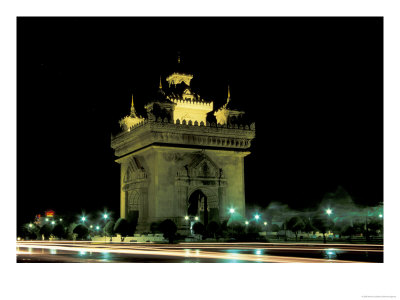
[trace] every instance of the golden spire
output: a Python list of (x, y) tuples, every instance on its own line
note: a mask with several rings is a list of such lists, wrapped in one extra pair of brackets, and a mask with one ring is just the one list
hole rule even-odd
[(131, 116), (136, 117), (136, 114), (133, 101), (133, 93), (132, 95), (131, 110)]
[(161, 91), (162, 87), (162, 84), (161, 77), (160, 75), (160, 81), (159, 88)]
[(230, 88), (228, 84), (228, 92), (227, 103), (231, 100), (230, 95)]

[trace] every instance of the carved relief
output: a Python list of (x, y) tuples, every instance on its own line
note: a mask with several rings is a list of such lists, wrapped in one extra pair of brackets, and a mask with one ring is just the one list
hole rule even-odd
[(172, 161), (178, 161), (182, 160), (183, 155), (178, 153), (164, 152), (163, 154), (163, 158), (167, 161), (169, 162)]
[[(141, 165), (139, 160), (135, 157), (134, 157), (128, 162), (128, 167), (123, 180), (124, 183), (128, 183), (146, 180), (147, 178), (147, 173), (142, 165)], [(126, 187), (130, 185), (125, 185), (125, 189)]]
[(134, 190), (135, 191), (131, 191), (127, 194), (129, 194), (128, 199), (128, 212), (133, 211), (139, 211), (140, 209), (140, 194), (138, 191)]

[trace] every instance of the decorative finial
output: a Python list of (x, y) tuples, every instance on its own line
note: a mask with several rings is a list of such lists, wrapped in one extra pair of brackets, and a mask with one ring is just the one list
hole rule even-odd
[(136, 114), (133, 101), (133, 93), (132, 95), (131, 110), (131, 115), (132, 117), (136, 117)]
[(162, 84), (161, 77), (160, 75), (160, 81), (159, 88), (161, 91), (162, 87)]
[(178, 54), (178, 65), (180, 62), (180, 56)]
[(231, 100), (230, 95), (230, 87), (228, 84), (228, 92), (227, 103)]

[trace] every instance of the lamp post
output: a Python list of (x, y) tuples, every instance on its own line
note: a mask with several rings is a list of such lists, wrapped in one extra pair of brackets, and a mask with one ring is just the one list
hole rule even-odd
[(189, 215), (188, 217), (187, 215), (183, 218), (187, 221), (188, 225), (187, 223), (188, 227), (190, 233), (191, 235), (190, 221)]
[[(327, 210), (326, 210), (326, 214), (328, 215), (328, 221), (330, 216), (333, 212), (329, 207)], [(329, 225), (329, 221), (328, 224), (326, 225)], [(329, 227), (328, 230), (330, 230)], [(326, 236), (326, 233), (325, 234)]]
[[(108, 217), (109, 216), (105, 213), (104, 212), (103, 217), (104, 221), (106, 222), (106, 221)], [(105, 244), (106, 242), (106, 229), (105, 231), (106, 227), (104, 224), (104, 230), (105, 240)]]

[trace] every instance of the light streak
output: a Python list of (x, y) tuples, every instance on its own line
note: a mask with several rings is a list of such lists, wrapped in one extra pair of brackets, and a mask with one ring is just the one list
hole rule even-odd
[(212, 259), (221, 259), (226, 260), (247, 261), (269, 262), (292, 263), (294, 262), (299, 263), (325, 263), (329, 262), (354, 263), (358, 261), (350, 261), (330, 260), (315, 258), (294, 257), (274, 256), (270, 255), (266, 256), (250, 254), (234, 253), (221, 253), (196, 250), (194, 253), (185, 249), (171, 249), (167, 250), (162, 248), (144, 249), (141, 246), (135, 249), (117, 248), (111, 245), (104, 249), (94, 247), (94, 245), (87, 245), (84, 247), (72, 244), (65, 244), (61, 246), (57, 245), (52, 245), (40, 243), (36, 244), (28, 243), (19, 243), (18, 247), (25, 248), (50, 249), (54, 249), (64, 251), (86, 252), (105, 253), (136, 254), (145, 255), (166, 256), (199, 258)]

